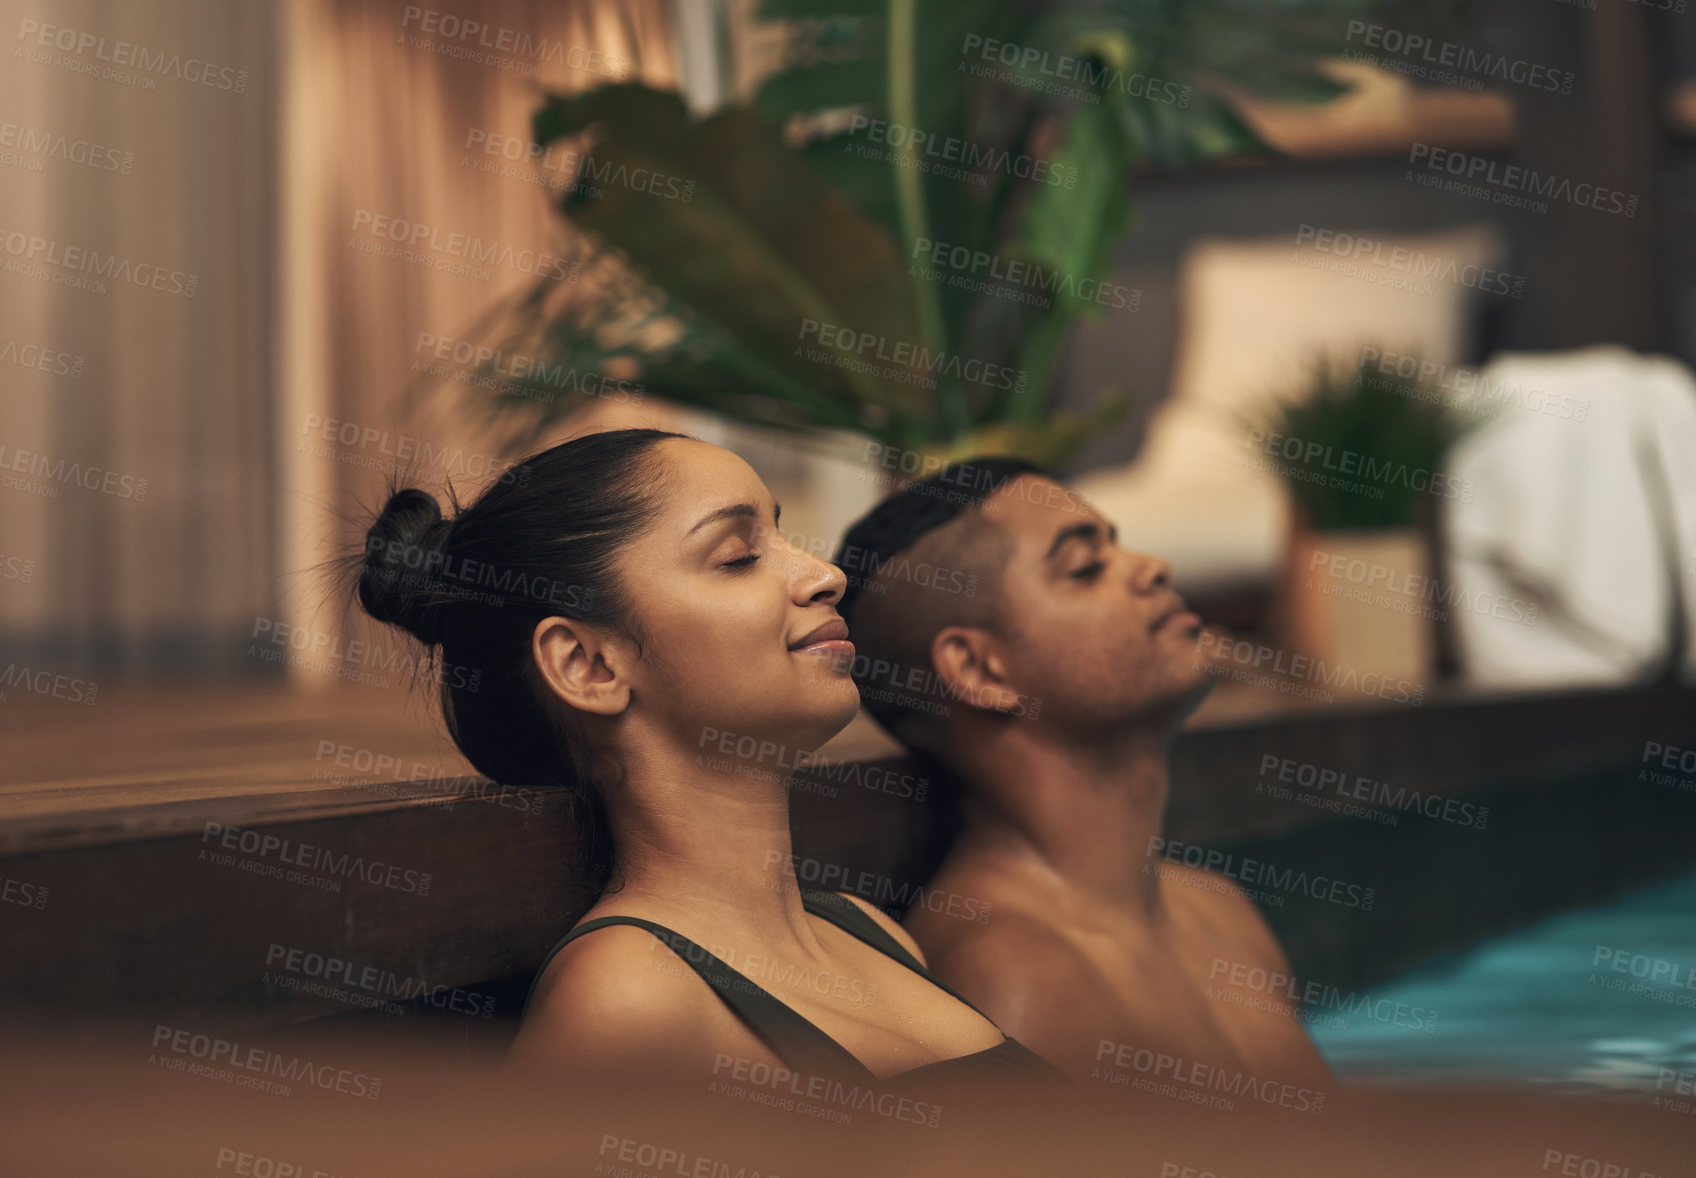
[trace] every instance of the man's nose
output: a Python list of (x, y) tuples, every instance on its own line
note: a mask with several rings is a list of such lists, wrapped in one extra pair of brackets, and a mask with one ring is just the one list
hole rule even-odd
[(1136, 590), (1146, 593), (1171, 586), (1173, 571), (1169, 563), (1164, 558), (1149, 554), (1136, 554), (1136, 562), (1133, 577)]

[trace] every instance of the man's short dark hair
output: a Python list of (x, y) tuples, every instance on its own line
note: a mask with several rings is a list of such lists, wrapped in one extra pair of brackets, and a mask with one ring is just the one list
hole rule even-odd
[[(847, 575), (847, 586), (836, 608), (853, 630), (869, 589), (874, 596), (889, 588), (893, 575), (877, 585), (879, 575), (899, 566), (900, 559), (938, 531), (977, 513), (993, 493), (1022, 475), (1050, 477), (1041, 467), (1018, 458), (994, 456), (959, 462), (890, 496), (849, 528), (834, 560)], [(891, 732), (908, 740), (914, 720), (937, 713), (937, 703), (907, 694), (873, 689), (861, 673), (862, 668), (877, 664), (904, 667), (928, 681), (933, 671), (929, 656), (929, 644), (939, 626), (924, 634), (894, 625), (895, 618), (883, 618), (852, 635), (857, 649), (856, 677), (866, 709)], [(966, 546), (992, 581), (1009, 552), (1006, 544), (992, 545), (994, 524), (986, 519), (980, 544)], [(994, 583), (978, 602), (961, 599), (958, 609), (962, 622), (975, 623), (995, 595)], [(981, 551), (993, 545), (995, 553)]]

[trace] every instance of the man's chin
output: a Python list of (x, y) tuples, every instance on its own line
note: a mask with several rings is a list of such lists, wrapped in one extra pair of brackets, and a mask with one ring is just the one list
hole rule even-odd
[(1214, 688), (1217, 682), (1217, 676), (1203, 670), (1186, 690), (1180, 693), (1180, 718), (1185, 718), (1196, 710)]

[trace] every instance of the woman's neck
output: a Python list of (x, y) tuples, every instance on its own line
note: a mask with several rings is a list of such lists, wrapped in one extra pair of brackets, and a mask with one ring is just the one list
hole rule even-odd
[(713, 928), (715, 934), (738, 942), (774, 946), (793, 939), (808, 953), (820, 948), (799, 894), (789, 823), (788, 768), (649, 741), (624, 761), (624, 779), (607, 790), (606, 804), (623, 886), (609, 901), (618, 910)]

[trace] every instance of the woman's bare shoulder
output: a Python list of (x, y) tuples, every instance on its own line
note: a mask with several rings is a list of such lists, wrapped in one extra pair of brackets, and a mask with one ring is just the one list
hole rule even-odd
[(635, 926), (613, 924), (578, 937), (555, 953), (539, 977), (521, 1028), (508, 1057), (509, 1066), (597, 1072), (685, 1066), (693, 1059), (709, 1058), (742, 1028), (694, 969), (653, 933)]

